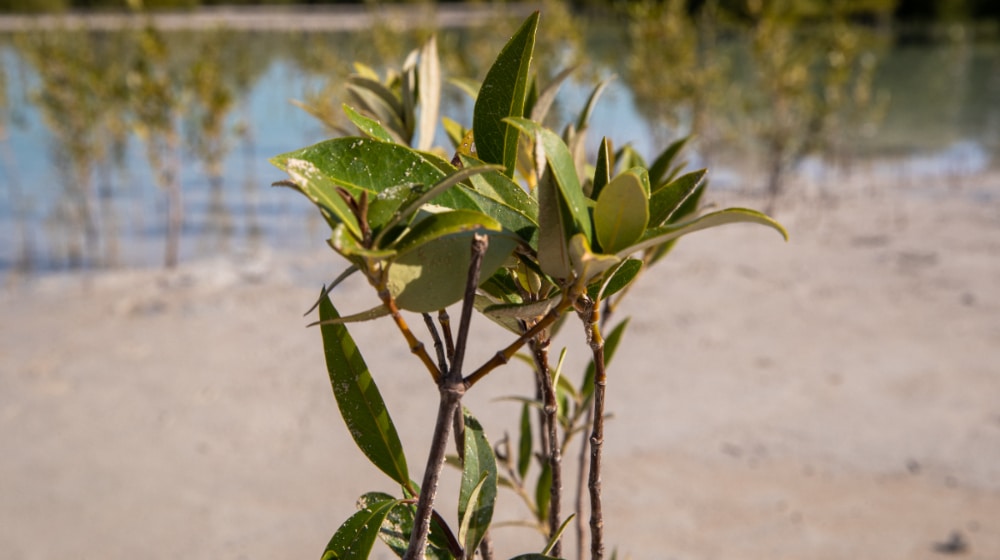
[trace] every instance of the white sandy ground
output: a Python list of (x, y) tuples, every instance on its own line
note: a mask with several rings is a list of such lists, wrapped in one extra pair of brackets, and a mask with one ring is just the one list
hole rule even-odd
[[(859, 193), (788, 200), (778, 214), (793, 235), (788, 245), (765, 229), (737, 225), (684, 239), (672, 256), (646, 275), (618, 316), (635, 316), (610, 375), (605, 488), (608, 542), (637, 559), (886, 560), (947, 558), (933, 548), (958, 532), (966, 546), (963, 558), (1000, 560), (1000, 204), (966, 197), (936, 187), (931, 194)], [(188, 263), (175, 273), (138, 270), (61, 276), (9, 283), (0, 297), (0, 559), (262, 559), (315, 558), (363, 491), (393, 486), (363, 459), (340, 422), (325, 372), (318, 330), (304, 328), (303, 312), (341, 264), (324, 252)], [(364, 326), (354, 329), (404, 439), (414, 479), (420, 476), (437, 393), (394, 330)], [(466, 400), (495, 440), (515, 425), (516, 406), (494, 397), (532, 392), (525, 366), (511, 365), (478, 385)], [(539, 550), (543, 542), (529, 531), (507, 528), (494, 533), (503, 554)], [(473, 325), (481, 335), (468, 363), (476, 364), (508, 338), (479, 316)], [(351, 285), (335, 293), (343, 310), (360, 309), (374, 301), (365, 286)], [(502, 493), (501, 519), (524, 516), (512, 494)], [(980, 177), (972, 187), (997, 193), (1000, 176)], [(760, 201), (729, 194), (719, 202), (758, 205)], [(450, 496), (458, 482), (450, 470), (444, 483)], [(583, 361), (578, 357), (567, 367), (575, 378)], [(566, 329), (578, 350), (579, 328)], [(391, 556), (378, 544), (374, 558)], [(440, 505), (451, 516), (454, 501)]]

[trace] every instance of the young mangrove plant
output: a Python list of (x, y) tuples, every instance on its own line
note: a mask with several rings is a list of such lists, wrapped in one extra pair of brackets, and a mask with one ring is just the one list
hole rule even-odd
[[(271, 159), (289, 178), (276, 184), (298, 190), (316, 205), (331, 229), (329, 245), (345, 262), (345, 270), (322, 291), (317, 305), (330, 382), (345, 424), (363, 454), (400, 487), (395, 494), (368, 492), (359, 497), (358, 510), (333, 533), (322, 558), (367, 558), (379, 538), (401, 559), (495, 557), (490, 529), (500, 486), (513, 488), (527, 506), (541, 535), (537, 545), (517, 559), (563, 558), (563, 535), (573, 519), (589, 511), (589, 524), (577, 524), (579, 557), (586, 539), (593, 559), (605, 557), (601, 485), (608, 365), (627, 322), (609, 329), (605, 318), (641, 272), (664, 256), (678, 237), (700, 230), (738, 222), (764, 225), (786, 235), (781, 225), (760, 212), (735, 207), (702, 214), (697, 207), (705, 188), (706, 170), (685, 172), (677, 157), (684, 141), (675, 142), (649, 165), (629, 147), (615, 151), (608, 140), (601, 141), (595, 162), (586, 161), (583, 147), (589, 116), (604, 84), (598, 84), (579, 117), (560, 134), (542, 124), (566, 72), (544, 87), (530, 70), (539, 15), (530, 15), (502, 49), (477, 90), (470, 129), (445, 119), (451, 149), (434, 147), (442, 83), (435, 39), (410, 54), (402, 68), (382, 75), (360, 63), (349, 80), (349, 103), (342, 106), (358, 135), (336, 138)], [(415, 481), (389, 411), (347, 325), (387, 317), (439, 390), (438, 412), (420, 483)], [(535, 368), (535, 395), (523, 398), (516, 446), (504, 438), (494, 448), (477, 418), (461, 405), (464, 395), (488, 375), (519, 355)], [(557, 329), (575, 315), (592, 360), (580, 383), (572, 383), (562, 371), (562, 357), (553, 365), (548, 351)], [(370, 284), (380, 303), (367, 311), (341, 317), (330, 294), (341, 280), (358, 273)], [(510, 340), (482, 364), (466, 365), (467, 348), (478, 342), (470, 327), (474, 313), (485, 316), (510, 332)], [(435, 500), (453, 431), (461, 477), (453, 518)], [(563, 494), (562, 458), (579, 439), (582, 469), (574, 505), (567, 509)], [(426, 345), (411, 324), (417, 316), (432, 344)], [(458, 304), (457, 326), (446, 309)]]

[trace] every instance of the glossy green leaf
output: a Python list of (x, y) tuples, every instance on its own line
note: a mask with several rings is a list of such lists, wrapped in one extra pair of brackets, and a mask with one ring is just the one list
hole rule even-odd
[(322, 556), (323, 560), (363, 560), (368, 558), (375, 541), (381, 531), (383, 522), (399, 501), (395, 500), (375, 501), (366, 508), (357, 512), (340, 526), (329, 542)]
[[(623, 335), (631, 319), (627, 318), (615, 326), (609, 334), (605, 337), (604, 354), (605, 368), (610, 367)], [(591, 360), (586, 368), (584, 378), (581, 385), (580, 394), (585, 403), (589, 401), (593, 394), (594, 389), (593, 382), (596, 370), (593, 360)]]
[(382, 126), (380, 122), (362, 115), (345, 102), (342, 106), (345, 113), (349, 119), (362, 133), (376, 140), (387, 142), (391, 142), (396, 141), (391, 133)]
[(658, 227), (669, 221), (687, 198), (704, 182), (708, 170), (702, 169), (681, 176), (654, 192), (649, 201), (650, 214), (649, 223), (654, 227)]
[[(416, 184), (433, 185), (444, 179), (446, 172), (429, 160), (427, 156), (406, 146), (358, 137), (348, 137), (329, 140), (272, 158), (271, 163), (291, 174), (295, 170), (307, 184), (301, 184), (297, 178), (292, 178), (311, 198), (316, 197), (326, 206), (336, 206), (336, 200), (340, 198), (334, 190), (334, 186), (341, 186), (356, 197), (363, 191), (375, 194), (387, 189), (401, 185)], [(346, 211), (346, 207), (341, 200), (339, 205)]]
[[(357, 346), (344, 325), (329, 324), (321, 327), (327, 367), (334, 394), (343, 419), (354, 441), (370, 461), (393, 480), (402, 485), (409, 483), (407, 464), (402, 446), (391, 418), (379, 391)], [(324, 298), (320, 305), (320, 321), (335, 320), (339, 315), (329, 298)]]
[(466, 551), (475, 551), (490, 525), (497, 495), (497, 468), (495, 455), (478, 421), (466, 409), (465, 416), (464, 460), (459, 499), (458, 516), (468, 528), (464, 533), (464, 539), (460, 538)]
[(670, 224), (649, 230), (638, 243), (618, 253), (623, 257), (634, 252), (659, 245), (693, 232), (732, 223), (754, 223), (770, 227), (779, 233), (787, 242), (788, 236), (786, 230), (775, 220), (757, 211), (740, 208), (730, 208), (702, 216), (686, 222), (677, 224)]
[(270, 162), (290, 175), (291, 182), (274, 183), (278, 186), (288, 186), (300, 192), (316, 205), (331, 228), (335, 227), (339, 224), (344, 224), (356, 237), (361, 238), (361, 232), (356, 218), (344, 199), (335, 192), (338, 185), (326, 174), (310, 161), (293, 157), (285, 157), (291, 154), (271, 158)]
[(650, 167), (649, 172), (650, 180), (656, 191), (661, 186), (669, 179), (668, 174), (677, 155), (687, 142), (690, 137), (685, 137), (671, 143), (656, 159)]
[[(497, 166), (482, 165), (464, 167), (451, 173), (429, 189), (423, 189), (418, 196), (410, 197), (397, 207), (397, 210), (385, 225), (385, 231), (399, 223), (407, 223), (414, 214), (422, 207), (433, 200), (440, 202), (445, 191), (476, 175), (494, 170)], [(376, 236), (376, 245), (382, 246), (381, 236)], [(477, 210), (478, 206), (472, 205)], [(462, 208), (454, 208), (457, 210)]]
[(539, 232), (537, 254), (538, 263), (544, 273), (557, 280), (569, 278), (572, 273), (569, 251), (569, 240), (574, 230), (570, 212), (560, 193), (550, 167), (546, 167), (538, 182), (536, 190), (539, 202)]
[[(538, 208), (537, 200), (532, 197), (517, 183), (499, 171), (488, 171), (473, 177), (470, 180), (473, 188), (482, 194), (509, 206), (525, 216), (537, 224)], [(464, 155), (460, 157), (463, 167), (477, 167), (483, 165), (481, 161), (473, 157)]]
[(615, 253), (635, 243), (645, 232), (649, 218), (649, 202), (640, 177), (636, 172), (630, 170), (616, 177), (601, 190), (594, 212), (594, 222), (597, 238), (603, 253)]
[[(440, 238), (458, 233), (482, 229), (500, 231), (502, 227), (499, 222), (479, 212), (466, 210), (453, 210), (444, 212), (431, 214), (417, 223), (397, 241), (393, 248), (401, 255), (425, 245)], [(448, 271), (454, 275), (456, 271)]]
[(420, 107), (417, 140), (417, 150), (429, 150), (433, 144), (437, 127), (441, 96), (441, 72), (436, 40), (433, 35), (421, 48), (418, 70), (418, 80)]
[(378, 260), (383, 259), (387, 259), (395, 256), (395, 251), (391, 249), (386, 250), (374, 249), (369, 249), (363, 246), (355, 236), (348, 231), (344, 224), (338, 224), (332, 231), (328, 243), (333, 249), (350, 261), (357, 264), (360, 258), (369, 258)]
[(605, 137), (600, 144), (593, 182), (589, 196), (594, 200), (598, 199), (602, 190), (611, 180), (611, 174), (614, 167), (613, 154), (611, 147), (611, 141)]
[(518, 131), (502, 120), (508, 117), (519, 117), (523, 114), (530, 62), (532, 57), (539, 15), (536, 11), (522, 25), (503, 48), (487, 73), (479, 90), (473, 113), (473, 128), (475, 132), (477, 152), (482, 161), (504, 165), (508, 177), (513, 177), (517, 154)]
[[(412, 531), (416, 507), (413, 503), (397, 503), (384, 519), (378, 536), (396, 555), (402, 558), (408, 548), (409, 538)], [(432, 521), (430, 534), (426, 551), (426, 558), (433, 560), (451, 560), (455, 557), (448, 552), (447, 541), (441, 534), (440, 528)], [(379, 492), (369, 492), (362, 496), (358, 502), (359, 509), (367, 508), (374, 503), (395, 500), (392, 496)]]
[(572, 233), (584, 233), (588, 239), (592, 239), (592, 230), (587, 201), (582, 189), (571, 152), (561, 138), (553, 132), (532, 121), (522, 118), (508, 118), (509, 122), (533, 138), (537, 143), (539, 138), (549, 167), (552, 171), (553, 176), (562, 198), (570, 212), (573, 225)]
[(602, 284), (593, 284), (588, 287), (588, 294), (594, 301), (604, 300), (612, 296), (626, 287), (637, 277), (643, 266), (643, 260), (634, 258), (628, 258), (621, 262), (621, 263)]
[(522, 405), (519, 430), (517, 468), (519, 477), (524, 481), (530, 467), (533, 456), (532, 450), (533, 446), (533, 436), (532, 432), (530, 408), (526, 403)]

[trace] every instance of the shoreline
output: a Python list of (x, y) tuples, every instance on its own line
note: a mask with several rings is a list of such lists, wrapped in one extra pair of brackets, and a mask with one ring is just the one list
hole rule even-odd
[(0, 32), (20, 32), (44, 29), (81, 28), (98, 31), (112, 31), (152, 23), (159, 29), (165, 31), (200, 31), (222, 28), (241, 31), (353, 31), (364, 30), (378, 23), (385, 23), (401, 29), (431, 26), (438, 28), (474, 27), (488, 24), (501, 13), (505, 16), (522, 17), (539, 8), (536, 4), (522, 3), (497, 5), (442, 4), (430, 5), (381, 5), (377, 7), (357, 6), (222, 6), (202, 7), (188, 11), (156, 11), (138, 14), (125, 12), (69, 12), (61, 14), (21, 15), (0, 15)]

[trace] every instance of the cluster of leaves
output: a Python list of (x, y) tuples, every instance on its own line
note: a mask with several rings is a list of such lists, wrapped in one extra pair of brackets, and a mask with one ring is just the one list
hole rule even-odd
[[(584, 147), (590, 113), (604, 85), (598, 85), (579, 118), (559, 134), (541, 124), (568, 70), (542, 89), (530, 69), (539, 14), (528, 18), (501, 51), (479, 88), (466, 88), (475, 98), (471, 130), (449, 120), (444, 122), (453, 150), (432, 147), (440, 100), (441, 78), (434, 39), (410, 55), (402, 69), (382, 79), (374, 70), (357, 64), (344, 110), (360, 135), (337, 138), (275, 157), (271, 161), (290, 176), (279, 184), (297, 189), (315, 203), (331, 228), (329, 244), (349, 266), (323, 293), (318, 305), (329, 372), (340, 410), (352, 436), (369, 459), (401, 487), (400, 496), (368, 493), (359, 502), (359, 511), (339, 528), (327, 547), (324, 558), (363, 558), (379, 537), (403, 558), (424, 557), (425, 551), (434, 558), (470, 558), (477, 549), (487, 558), (491, 555), (487, 534), (501, 478), (496, 454), (471, 412), (459, 413), (459, 461), (462, 471), (457, 532), (431, 508), (438, 477), (427, 474), (440, 467), (444, 449), (431, 449), (422, 486), (411, 480), (402, 446), (381, 396), (345, 324), (389, 315), (440, 388), (443, 402), (457, 405), (462, 393), (529, 344), (538, 375), (544, 444), (537, 454), (547, 460), (534, 500), (527, 499), (550, 543), (539, 552), (519, 558), (559, 557), (559, 538), (566, 524), (559, 511), (558, 456), (571, 435), (589, 427), (601, 440), (606, 363), (625, 326), (617, 327), (605, 343), (598, 318), (601, 305), (622, 294), (643, 269), (664, 256), (678, 236), (727, 223), (758, 223), (786, 234), (778, 223), (756, 211), (736, 207), (701, 215), (697, 207), (705, 186), (705, 170), (684, 173), (677, 156), (685, 141), (675, 142), (648, 166), (629, 146), (615, 151), (607, 139), (601, 142), (595, 163), (586, 161)], [(559, 368), (549, 368), (546, 348), (558, 319), (573, 312), (580, 317), (594, 358), (590, 372), (579, 389), (558, 381)], [(472, 307), (515, 334), (515, 340), (470, 374), (462, 374), (462, 362)], [(334, 286), (353, 273), (361, 273), (373, 287), (381, 303), (367, 311), (342, 318), (327, 295)], [(521, 487), (532, 458), (529, 408), (524, 408), (517, 466), (506, 452), (500, 454), (511, 485)], [(420, 312), (435, 342), (437, 360), (429, 357), (399, 311)], [(591, 514), (600, 516), (599, 447), (591, 464)], [(462, 300), (462, 322), (454, 339), (445, 308)], [(603, 554), (599, 526), (592, 521), (592, 550), (596, 558)], [(452, 420), (449, 412), (439, 415), (434, 446)], [(444, 337), (440, 337), (430, 313), (436, 311)]]

